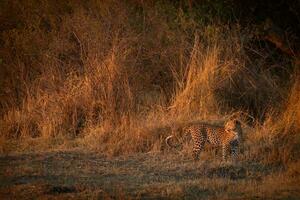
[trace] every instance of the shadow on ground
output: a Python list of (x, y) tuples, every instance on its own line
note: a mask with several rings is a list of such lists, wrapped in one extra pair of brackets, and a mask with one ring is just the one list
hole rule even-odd
[(196, 162), (188, 158), (182, 157), (178, 155), (152, 154), (138, 154), (134, 156), (112, 158), (108, 158), (102, 155), (94, 153), (70, 152), (47, 152), (49, 153), (25, 154), (19, 154), (0, 157), (0, 194), (5, 197), (25, 198), (34, 198), (43, 196), (47, 196), (65, 198), (89, 198), (93, 199), (104, 198), (117, 198), (117, 196), (126, 197), (130, 196), (136, 198), (176, 198), (189, 197), (193, 198), (193, 194), (201, 194), (198, 198), (217, 197), (222, 187), (230, 182), (233, 186), (241, 181), (251, 184), (262, 182), (264, 177), (273, 172), (270, 167), (257, 163), (248, 163), (244, 162), (235, 165), (231, 163), (221, 163), (217, 160), (209, 161), (200, 161)]

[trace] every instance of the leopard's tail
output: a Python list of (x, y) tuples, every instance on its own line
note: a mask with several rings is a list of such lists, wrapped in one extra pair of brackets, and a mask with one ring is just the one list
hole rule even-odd
[[(180, 141), (179, 143), (178, 137), (177, 139), (175, 135), (168, 135), (170, 136), (166, 137), (165, 142), (168, 147), (175, 148), (178, 150), (182, 149), (183, 147), (183, 141)], [(183, 129), (184, 136), (185, 134), (189, 134), (189, 128), (188, 130), (185, 126)], [(175, 137), (177, 141), (176, 140), (177, 144), (175, 144), (169, 141), (174, 140)]]
[(175, 146), (171, 145), (170, 140), (175, 136), (171, 135), (167, 137), (166, 136), (165, 142), (168, 147), (173, 147)]
[(174, 135), (169, 135), (171, 136), (166, 137), (165, 142), (168, 147), (175, 148), (177, 148), (181, 145), (175, 145), (170, 142), (170, 139), (171, 141), (174, 137)]

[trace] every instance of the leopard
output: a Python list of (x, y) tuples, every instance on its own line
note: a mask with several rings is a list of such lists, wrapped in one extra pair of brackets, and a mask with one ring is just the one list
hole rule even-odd
[[(202, 122), (199, 122), (195, 124), (189, 125), (183, 128), (184, 135), (189, 134), (191, 135), (192, 143), (193, 143), (192, 148), (193, 156), (194, 160), (199, 160), (200, 154), (203, 150), (206, 143), (210, 143), (213, 147), (217, 147), (222, 149), (222, 160), (225, 161), (227, 160), (227, 152), (231, 151), (231, 157), (235, 163), (237, 159), (239, 148), (241, 142), (242, 132), (241, 122), (236, 119), (231, 119), (226, 122), (224, 126), (214, 125)], [(170, 134), (165, 140), (166, 144), (170, 147), (175, 147), (169, 141), (176, 136)]]

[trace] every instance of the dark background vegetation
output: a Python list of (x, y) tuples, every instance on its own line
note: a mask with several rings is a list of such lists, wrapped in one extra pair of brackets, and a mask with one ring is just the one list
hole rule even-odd
[[(299, 127), (299, 104), (297, 100), (299, 96), (299, 1), (220, 1), (216, 0), (196, 1), (48, 1), (29, 0), (24, 1), (1, 1), (1, 39), (1, 66), (0, 95), (1, 135), (5, 144), (11, 139), (30, 138), (60, 137), (72, 139), (79, 138), (100, 137), (99, 142), (114, 145), (101, 150), (117, 152), (122, 148), (129, 138), (140, 144), (127, 152), (147, 151), (155, 146), (157, 138), (162, 134), (159, 130), (182, 121), (219, 119), (224, 120), (230, 115), (237, 113), (247, 126), (263, 125), (267, 121), (277, 118), (290, 121), (281, 123), (290, 127), (293, 133), (295, 127)], [(124, 132), (135, 135), (126, 137), (122, 143)], [(117, 150), (108, 150), (117, 146)], [(285, 126), (279, 130), (287, 130)]]

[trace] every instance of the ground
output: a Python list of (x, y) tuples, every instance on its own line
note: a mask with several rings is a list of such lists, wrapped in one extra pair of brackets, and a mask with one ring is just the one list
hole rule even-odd
[[(204, 160), (195, 162), (189, 157), (175, 152), (138, 154), (130, 156), (109, 158), (95, 152), (71, 151), (55, 151), (51, 152), (5, 155), (0, 157), (0, 199), (67, 199), (71, 198), (78, 199), (190, 199), (263, 199), (267, 198), (276, 199), (300, 199), (300, 190), (296, 180), (284, 181), (284, 177), (276, 174), (282, 174), (283, 167), (270, 166), (252, 162), (243, 162), (235, 164), (229, 162), (223, 163), (216, 159)], [(279, 184), (284, 182), (284, 186)]]

